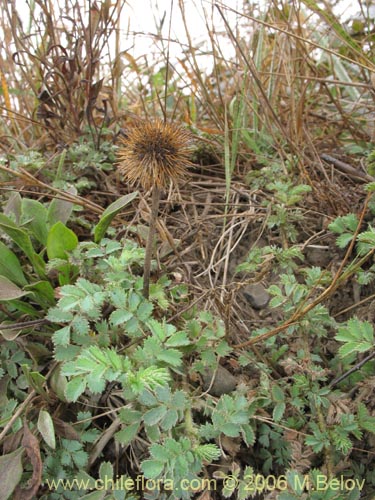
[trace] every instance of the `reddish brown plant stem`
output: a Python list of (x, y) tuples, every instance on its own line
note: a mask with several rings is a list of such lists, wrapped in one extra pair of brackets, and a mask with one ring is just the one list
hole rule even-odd
[(150, 219), (148, 236), (147, 240), (145, 257), (144, 266), (144, 275), (143, 294), (146, 299), (150, 298), (149, 297), (150, 274), (151, 266), (151, 262), (153, 253), (154, 239), (156, 224), (159, 210), (160, 196), (160, 190), (158, 186), (154, 185), (152, 192), (152, 201)]

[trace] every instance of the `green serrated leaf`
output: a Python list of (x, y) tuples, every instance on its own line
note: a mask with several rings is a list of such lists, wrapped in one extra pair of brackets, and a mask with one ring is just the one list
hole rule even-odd
[(239, 435), (240, 431), (240, 429), (238, 425), (230, 422), (226, 422), (228, 423), (224, 423), (220, 428), (221, 432), (222, 432), (229, 437), (236, 437)]
[(127, 310), (119, 309), (113, 312), (110, 316), (110, 323), (115, 326), (125, 323), (130, 320), (133, 316), (133, 313)]
[(136, 437), (140, 426), (139, 422), (125, 426), (121, 431), (120, 431), (115, 434), (115, 437), (116, 441), (123, 445), (127, 445), (128, 444)]
[(145, 301), (143, 301), (139, 306), (136, 313), (139, 320), (145, 322), (150, 316), (153, 310), (153, 304), (149, 302)]
[(166, 340), (165, 345), (167, 347), (181, 347), (190, 345), (190, 340), (188, 337), (187, 332), (183, 331), (180, 331), (174, 334)]
[(276, 384), (273, 384), (271, 390), (272, 397), (275, 402), (284, 402), (285, 398), (285, 395), (283, 390)]
[(72, 313), (65, 311), (63, 311), (57, 307), (54, 307), (49, 310), (47, 315), (47, 319), (52, 322), (57, 323), (63, 322), (67, 322), (72, 321), (73, 317)]
[(252, 446), (255, 443), (256, 437), (253, 429), (250, 424), (244, 424), (246, 425), (241, 425), (241, 429), (244, 440), (248, 447)]
[(154, 479), (158, 477), (162, 472), (164, 468), (164, 463), (160, 461), (156, 460), (146, 460), (141, 463), (141, 468), (144, 474), (147, 479)]
[(181, 365), (182, 354), (181, 352), (174, 349), (169, 349), (163, 351), (157, 355), (157, 359), (166, 363), (172, 366), (177, 367)]
[(52, 226), (48, 233), (47, 242), (47, 254), (49, 259), (67, 259), (67, 253), (73, 250), (77, 247), (78, 243), (78, 239), (74, 232), (67, 228), (63, 223), (59, 221)]
[(169, 409), (166, 413), (164, 417), (162, 419), (160, 424), (162, 429), (165, 431), (171, 430), (176, 424), (178, 420), (178, 413), (177, 411), (173, 409)]
[(273, 410), (273, 420), (276, 422), (280, 422), (285, 412), (286, 406), (287, 405), (283, 402), (281, 402), (276, 404)]
[(85, 377), (77, 376), (73, 378), (67, 383), (67, 385), (65, 391), (65, 395), (67, 400), (73, 402), (77, 401), (78, 399), (83, 393), (86, 389), (86, 381)]
[(99, 478), (105, 481), (111, 480), (113, 478), (114, 472), (112, 464), (109, 462), (103, 462), (100, 464), (99, 473)]
[(65, 346), (69, 345), (70, 341), (70, 326), (66, 326), (58, 330), (53, 334), (52, 339), (55, 346)]
[(334, 221), (329, 224), (328, 228), (333, 232), (340, 234), (348, 230), (353, 233), (355, 232), (358, 225), (358, 217), (354, 214), (348, 214), (346, 215), (337, 217)]
[(167, 408), (163, 405), (160, 406), (155, 408), (153, 408), (145, 413), (143, 417), (145, 424), (151, 426), (155, 425), (160, 422), (162, 418), (166, 415), (167, 411)]

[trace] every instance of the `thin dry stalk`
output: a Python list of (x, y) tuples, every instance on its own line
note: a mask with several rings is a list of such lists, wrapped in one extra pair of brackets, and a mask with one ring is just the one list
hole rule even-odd
[(157, 218), (158, 218), (160, 198), (160, 190), (158, 186), (154, 186), (152, 192), (152, 199), (149, 228), (145, 256), (144, 273), (143, 294), (146, 299), (150, 298), (149, 297), (150, 277), (151, 266), (151, 262), (153, 253), (154, 240)]

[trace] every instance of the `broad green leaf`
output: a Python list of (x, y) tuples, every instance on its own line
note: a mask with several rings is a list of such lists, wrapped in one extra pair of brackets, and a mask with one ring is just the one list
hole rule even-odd
[(368, 350), (373, 346), (374, 338), (373, 326), (367, 321), (361, 321), (355, 317), (348, 320), (347, 324), (339, 328), (339, 330), (335, 337), (337, 341), (345, 342), (345, 345), (340, 347), (339, 352), (341, 356), (345, 356), (353, 352), (364, 352)]
[(145, 430), (148, 438), (150, 442), (156, 442), (160, 440), (161, 438), (161, 433), (159, 427), (160, 426), (155, 425), (156, 426), (145, 426)]
[(44, 246), (46, 245), (48, 232), (47, 225), (47, 210), (45, 206), (41, 203), (36, 200), (25, 198), (22, 201), (22, 215), (21, 219), (22, 225), (28, 228), (39, 243), (40, 243)]
[(9, 301), (9, 304), (20, 312), (21, 312), (30, 316), (33, 318), (35, 317), (40, 318), (40, 311), (39, 311), (30, 304), (21, 300), (15, 299), (16, 300)]
[[(48, 209), (47, 218), (48, 226), (50, 227), (56, 223), (60, 221), (64, 224), (68, 221), (71, 214), (73, 210), (74, 206), (72, 202), (56, 198), (54, 198), (51, 202)], [(74, 186), (70, 186), (67, 190), (67, 193), (75, 195), (77, 194), (77, 190)]]
[(149, 406), (154, 406), (158, 404), (158, 400), (156, 398), (153, 393), (146, 389), (147, 390), (142, 391), (142, 392), (139, 397), (139, 402), (144, 405)]
[(171, 401), (171, 388), (168, 386), (160, 386), (156, 388), (155, 393), (156, 396), (159, 401), (160, 402), (168, 405)]
[(138, 335), (138, 336), (142, 335), (142, 333), (140, 329), (139, 322), (136, 317), (132, 317), (129, 321), (127, 321), (124, 327), (124, 331), (125, 331), (130, 335)]
[(138, 294), (134, 292), (130, 292), (128, 299), (128, 306), (130, 311), (135, 312), (137, 309), (142, 299)]
[(0, 262), (0, 275), (7, 277), (10, 280), (18, 285), (23, 286), (27, 284), (27, 281), (25, 277), (20, 263), (16, 255), (2, 242), (0, 242), (0, 253), (1, 257)]
[(64, 322), (68, 322), (72, 320), (73, 318), (73, 314), (68, 311), (62, 311), (60, 308), (56, 307), (52, 308), (48, 311), (47, 318), (49, 321), (57, 323)]
[[(58, 361), (64, 362), (73, 360), (79, 353), (81, 348), (78, 346), (73, 345), (69, 345), (67, 346), (56, 346), (54, 356), (55, 360)], [(65, 396), (65, 388), (64, 390), (64, 398)]]
[(21, 214), (22, 198), (18, 192), (12, 192), (8, 199), (8, 200), (3, 208), (3, 213), (7, 216), (11, 216), (12, 220), (14, 220), (18, 225)]
[(138, 195), (138, 191), (136, 191), (127, 195), (123, 196), (108, 206), (101, 216), (100, 220), (94, 229), (94, 240), (97, 244), (100, 242), (114, 217), (128, 204)]
[(13, 221), (3, 214), (0, 214), (0, 230), (3, 230), (16, 244), (25, 254), (33, 266), (35, 270), (41, 278), (45, 278), (45, 263), (41, 258), (35, 251), (31, 242), (31, 240), (26, 230), (19, 228)]
[(0, 473), (1, 495), (1, 499), (6, 500), (10, 499), (13, 492), (16, 487), (21, 480), (23, 471), (22, 462), (22, 455), (24, 450), (23, 448), (19, 448), (11, 453), (4, 455), (0, 456)]
[(54, 290), (52, 286), (49, 281), (40, 281), (24, 286), (24, 290), (27, 291), (34, 292), (33, 297), (40, 305), (47, 305), (46, 309), (55, 303)]
[(51, 228), (48, 234), (47, 243), (47, 254), (49, 259), (59, 258), (60, 259), (67, 259), (67, 252), (69, 252), (76, 248), (78, 244), (78, 239), (74, 232), (68, 228), (61, 222), (56, 222)]
[(351, 241), (353, 237), (353, 234), (349, 233), (342, 233), (341, 235), (337, 237), (336, 242), (337, 246), (341, 249), (345, 248)]
[(358, 217), (354, 214), (351, 213), (344, 216), (339, 216), (332, 222), (327, 227), (333, 232), (340, 234), (348, 230), (354, 233), (358, 225)]
[(92, 370), (92, 373), (88, 374), (86, 378), (88, 389), (93, 393), (101, 393), (105, 391), (106, 382), (105, 375), (107, 371), (107, 367), (99, 365)]
[(150, 329), (153, 336), (162, 342), (166, 340), (166, 335), (165, 326), (164, 324), (157, 321), (158, 320), (151, 319), (147, 324)]
[(39, 414), (37, 426), (40, 433), (42, 437), (47, 444), (50, 448), (55, 449), (56, 447), (56, 441), (55, 436), (54, 425), (50, 414), (44, 410), (40, 410)]
[[(303, 476), (299, 473), (296, 471), (292, 470), (287, 472), (286, 477), (287, 481), (293, 490), (294, 491), (301, 495), (304, 490), (305, 490), (307, 482), (310, 478), (307, 477), (309, 476)], [(297, 497), (292, 497), (295, 498)]]
[(24, 291), (4, 276), (0, 276), (0, 301), (4, 301), (16, 299), (21, 297), (29, 293)]

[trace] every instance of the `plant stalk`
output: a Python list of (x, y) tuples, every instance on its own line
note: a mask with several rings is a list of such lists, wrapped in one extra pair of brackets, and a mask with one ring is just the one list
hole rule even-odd
[(160, 195), (160, 189), (158, 186), (154, 185), (152, 192), (152, 202), (149, 229), (146, 247), (146, 251), (144, 265), (144, 274), (143, 295), (147, 300), (149, 296), (150, 274), (153, 251), (154, 238), (159, 209)]

